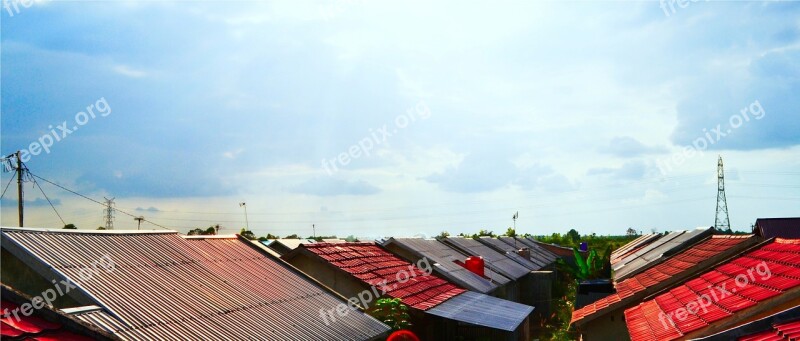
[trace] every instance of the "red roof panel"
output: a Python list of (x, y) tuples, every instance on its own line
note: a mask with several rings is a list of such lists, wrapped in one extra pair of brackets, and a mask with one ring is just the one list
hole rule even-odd
[(790, 322), (773, 325), (773, 330), (766, 331), (740, 338), (737, 340), (744, 341), (757, 341), (780, 340), (795, 340), (800, 339), (800, 321), (793, 321), (795, 322)]
[[(800, 249), (800, 240), (777, 239), (768, 244), (730, 261), (646, 302), (625, 311), (626, 320), (631, 340), (671, 340), (679, 338), (686, 334), (706, 327), (713, 322), (725, 319), (746, 309), (782, 294), (788, 290), (800, 286)], [(702, 308), (698, 308), (698, 303), (703, 303)]]
[[(614, 308), (616, 303), (627, 299), (637, 293), (641, 292), (654, 285), (668, 280), (672, 277), (684, 272), (702, 261), (715, 256), (747, 240), (752, 236), (741, 236), (715, 235), (692, 247), (645, 271), (615, 284), (617, 292), (573, 312), (571, 324), (591, 315), (604, 313)], [(709, 281), (715, 280), (719, 282), (720, 278), (710, 278)]]
[[(422, 310), (426, 310), (435, 306), (454, 296), (461, 294), (464, 290), (442, 279), (427, 273), (408, 262), (397, 257), (372, 243), (339, 243), (335, 244), (321, 243), (303, 244), (302, 247), (328, 261), (333, 265), (351, 274), (355, 277), (370, 285), (377, 285), (386, 282), (387, 286), (386, 294), (392, 297), (399, 298), (407, 305)], [(340, 261), (330, 261), (335, 258)]]

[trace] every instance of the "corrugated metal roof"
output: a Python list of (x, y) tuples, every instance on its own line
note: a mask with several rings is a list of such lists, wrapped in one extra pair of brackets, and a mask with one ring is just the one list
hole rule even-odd
[[(351, 312), (329, 326), (321, 323), (320, 308), (339, 306), (341, 300), (280, 262), (258, 251), (250, 244), (233, 236), (229, 238), (216, 237), (184, 239), (175, 232), (141, 233), (134, 231), (100, 231), (72, 233), (64, 230), (38, 231), (2, 228), (3, 246), (9, 241), (21, 247), (40, 262), (69, 279), (95, 299), (93, 303), (104, 308), (105, 316), (85, 317), (86, 321), (114, 317), (119, 323), (105, 322), (113, 329), (124, 326), (123, 330), (108, 330), (125, 339), (235, 339), (258, 338), (291, 340), (340, 340), (369, 339), (387, 332), (389, 327), (361, 312)], [(116, 264), (112, 272), (99, 271), (89, 280), (82, 280), (78, 274), (84, 267), (106, 255)]]
[[(379, 287), (392, 297), (399, 298), (408, 306), (422, 310), (428, 309), (448, 299), (466, 291), (434, 275), (429, 275), (423, 270), (397, 257), (373, 243), (364, 243), (325, 243), (305, 244), (297, 251), (306, 250), (317, 255), (324, 261), (347, 272), (368, 285)], [(402, 271), (408, 277), (399, 276)]]
[(425, 257), (431, 261), (437, 263), (435, 266), (436, 271), (456, 283), (470, 290), (485, 293), (491, 292), (500, 286), (510, 282), (508, 278), (496, 273), (490, 269), (485, 269), (485, 274), (489, 279), (483, 278), (460, 265), (455, 261), (464, 262), (467, 256), (438, 241), (430, 239), (410, 238), (391, 238), (383, 245), (388, 245), (395, 244), (405, 249), (416, 253), (421, 257)]
[[(708, 327), (713, 324), (718, 327), (724, 326), (728, 323), (739, 323), (752, 314), (756, 314), (779, 301), (797, 298), (797, 289), (800, 285), (800, 239), (775, 239), (775, 240), (696, 277), (670, 290), (625, 311), (625, 318), (632, 341), (671, 340), (682, 338), (686, 335)], [(702, 309), (698, 308), (698, 302), (707, 302)], [(735, 315), (736, 321), (727, 320)], [(757, 305), (761, 309), (749, 309)], [(741, 277), (746, 278), (743, 282), (737, 279)], [(666, 320), (666, 316), (675, 318)], [(680, 309), (682, 314), (676, 314)]]
[[(476, 240), (469, 238), (451, 237), (443, 239), (444, 243), (449, 243), (464, 252), (473, 256), (479, 256), (483, 257), (485, 265), (489, 267), (493, 270), (507, 277), (515, 280), (520, 278), (529, 274), (530, 270), (524, 267), (511, 258), (512, 256), (501, 253)], [(511, 254), (519, 257), (515, 252)]]
[(655, 241), (656, 239), (660, 238), (661, 234), (647, 234), (640, 236), (616, 250), (612, 252), (610, 259), (611, 264), (615, 264), (622, 259), (631, 253), (635, 252), (644, 247), (651, 242)]
[(468, 291), (460, 295), (456, 296), (433, 308), (427, 311), (427, 313), (438, 316), (468, 323), (508, 331), (514, 331), (530, 314), (534, 307)]
[[(574, 253), (572, 248), (553, 244), (544, 243), (537, 240), (532, 237), (523, 238), (529, 241), (552, 253), (557, 257), (574, 258)], [(585, 251), (578, 251), (582, 253)]]
[(736, 250), (738, 245), (752, 245), (756, 239), (751, 235), (715, 235), (677, 254), (665, 261), (616, 284), (616, 292), (574, 311), (572, 317), (571, 323), (575, 323), (587, 318), (591, 319), (624, 306), (634, 303), (634, 299), (641, 299), (643, 295), (659, 287), (663, 283), (675, 282), (673, 277), (685, 274), (690, 271), (699, 271), (705, 269), (697, 269), (696, 265), (700, 263), (726, 253), (731, 254), (729, 250)]
[(530, 270), (535, 271), (541, 270), (544, 266), (542, 264), (534, 262), (530, 258), (521, 256), (516, 253), (517, 249), (510, 245), (498, 239), (490, 237), (480, 237), (478, 241), (500, 252), (505, 254), (517, 262), (517, 263)]
[(555, 262), (558, 257), (554, 253), (540, 245), (530, 240), (523, 238), (501, 237), (497, 238), (509, 245), (514, 246), (519, 248), (526, 247), (530, 250), (530, 259), (541, 267), (545, 267)]
[(800, 217), (795, 218), (760, 218), (756, 220), (754, 232), (755, 233), (767, 239), (772, 238), (800, 238)]
[(673, 232), (656, 240), (640, 250), (621, 260), (611, 267), (614, 271), (614, 280), (617, 282), (643, 271), (656, 264), (658, 259), (674, 254), (714, 233), (712, 228), (699, 228), (688, 231), (679, 231)]

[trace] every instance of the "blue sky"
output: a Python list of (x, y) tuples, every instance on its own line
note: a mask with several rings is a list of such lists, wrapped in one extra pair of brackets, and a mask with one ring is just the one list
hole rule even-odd
[[(318, 233), (368, 237), (506, 230), (519, 210), (518, 231), (541, 235), (577, 228), (582, 233), (621, 234), (628, 228), (665, 231), (714, 225), (717, 154), (725, 158), (729, 213), (734, 229), (745, 229), (759, 217), (800, 216), (800, 2), (692, 2), (673, 11), (657, 2), (513, 2), (503, 3), (337, 1), (323, 2), (136, 2), (48, 2), (2, 11), (2, 153), (28, 148), (46, 134), (57, 134), (62, 139), (26, 162), (33, 173), (95, 198), (116, 197), (117, 207), (179, 231), (220, 223), (228, 233), (245, 226), (244, 212), (237, 203), (247, 201), (250, 228), (257, 234), (309, 234), (314, 223)], [(101, 206), (42, 184), (65, 220), (84, 229), (102, 225)], [(39, 191), (27, 184), (27, 226), (58, 227), (62, 225)], [(17, 224), (13, 186), (2, 201), (2, 225)], [(135, 228), (135, 220), (118, 213), (117, 228)], [(77, 128), (66, 135), (57, 127), (65, 121)], [(95, 117), (80, 116), (94, 104)]]

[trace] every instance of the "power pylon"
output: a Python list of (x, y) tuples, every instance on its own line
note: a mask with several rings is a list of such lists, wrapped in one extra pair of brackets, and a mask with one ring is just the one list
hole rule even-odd
[(104, 209), (105, 225), (105, 229), (108, 230), (113, 230), (114, 211), (113, 207), (114, 203), (114, 198), (109, 199), (104, 197), (105, 200), (106, 198), (106, 208)]
[(724, 177), (723, 162), (721, 156), (719, 156), (717, 173), (718, 179), (718, 188), (716, 212), (715, 224), (714, 228), (718, 231), (726, 231), (730, 229), (729, 216), (726, 199), (724, 184)]

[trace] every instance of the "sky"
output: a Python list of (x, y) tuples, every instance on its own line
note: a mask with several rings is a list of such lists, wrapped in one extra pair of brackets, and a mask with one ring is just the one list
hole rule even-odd
[[(584, 1), (458, 2), (337, 0), (320, 2), (292, 1), (37, 1), (30, 8), (13, 1), (0, 12), (1, 149), (4, 156), (20, 150), (31, 173), (95, 200), (115, 197), (115, 229), (137, 229), (133, 216), (145, 216), (142, 229), (173, 229), (183, 232), (220, 223), (223, 233), (235, 233), (247, 225), (257, 235), (352, 235), (364, 238), (469, 233), (484, 229), (500, 233), (515, 225), (518, 233), (543, 235), (575, 229), (584, 234), (623, 234), (630, 227), (643, 232), (660, 232), (714, 225), (717, 200), (717, 160), (723, 156), (728, 210), (733, 230), (748, 230), (756, 218), (800, 215), (800, 2), (712, 1)], [(61, 228), (67, 222), (89, 230), (104, 225), (103, 206), (40, 180), (25, 183), (25, 226)], [(10, 186), (2, 199), (2, 226), (17, 226), (16, 186)], [(13, 174), (2, 173), (4, 189)]]

